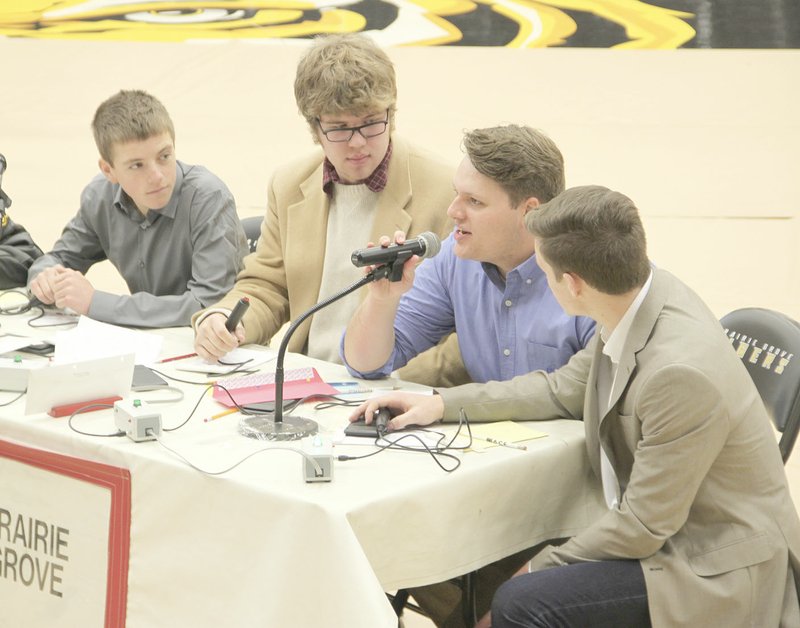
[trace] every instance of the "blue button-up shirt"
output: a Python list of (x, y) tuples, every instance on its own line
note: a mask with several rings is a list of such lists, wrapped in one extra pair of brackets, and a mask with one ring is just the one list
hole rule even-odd
[(390, 358), (382, 368), (369, 372), (357, 372), (348, 365), (341, 350), (343, 360), (353, 376), (370, 379), (384, 377), (404, 365), (413, 357), (436, 344), (449, 333), (456, 330), (464, 364), (473, 381), (506, 380), (534, 370), (553, 371), (566, 363), (573, 354), (584, 348), (594, 333), (595, 325), (590, 318), (569, 316), (563, 310), (548, 287), (546, 278), (533, 256), (511, 271), (504, 280), (495, 265), (457, 258), (453, 251), (454, 242), (452, 234), (443, 243), (439, 255), (423, 261), (417, 269), (413, 287), (401, 299), (395, 321), (395, 346)]

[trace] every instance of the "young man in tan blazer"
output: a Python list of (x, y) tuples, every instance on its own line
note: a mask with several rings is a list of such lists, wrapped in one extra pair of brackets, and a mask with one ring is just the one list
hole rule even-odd
[[(352, 265), (349, 255), (367, 241), (377, 242), (381, 234), (401, 231), (415, 235), (429, 230), (443, 236), (451, 227), (446, 211), (451, 199), (453, 168), (395, 135), (396, 83), (394, 68), (386, 53), (363, 34), (323, 36), (315, 41), (298, 64), (295, 82), (295, 97), (315, 142), (323, 149), (278, 169), (269, 186), (268, 208), (257, 249), (247, 258), (233, 290), (216, 305), (195, 317), (197, 354), (208, 359), (217, 359), (242, 342), (267, 343), (283, 324), (297, 317), (318, 302), (362, 278), (362, 270)], [(339, 338), (362, 295), (356, 291), (303, 323), (292, 337), (288, 350), (339, 363)], [(243, 295), (250, 298), (250, 307), (234, 334), (225, 329), (226, 315)], [(441, 362), (429, 372), (442, 368)]]
[(507, 381), (445, 389), (430, 397), (396, 394), (371, 401), (357, 411), (369, 415), (378, 403), (402, 412), (390, 422), (390, 428), (457, 420), (462, 408), (471, 421), (570, 418), (584, 420), (588, 458), (602, 482), (609, 509), (599, 520), (560, 546), (544, 548), (523, 571), (500, 587), (483, 625), (498, 628), (541, 625), (639, 627), (771, 627), (800, 625), (797, 584), (800, 571), (800, 526), (769, 417), (753, 383), (715, 317), (698, 296), (672, 274), (649, 266), (645, 235), (636, 207), (626, 196), (599, 186), (569, 189), (528, 216), (527, 226), (535, 235), (538, 260), (557, 299), (568, 313), (595, 318), (599, 330), (590, 345), (553, 374), (538, 371)]

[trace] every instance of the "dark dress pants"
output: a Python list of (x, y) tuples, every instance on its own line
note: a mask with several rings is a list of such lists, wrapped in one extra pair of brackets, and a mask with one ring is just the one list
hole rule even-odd
[(492, 628), (650, 628), (647, 593), (644, 578), (639, 560), (617, 560), (573, 564), (551, 568), (515, 577), (503, 584), (495, 594), (492, 604)]

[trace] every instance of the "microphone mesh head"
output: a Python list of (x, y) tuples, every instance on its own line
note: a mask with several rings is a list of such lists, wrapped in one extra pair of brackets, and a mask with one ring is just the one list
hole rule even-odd
[(418, 239), (423, 242), (425, 246), (425, 251), (419, 256), (422, 258), (430, 258), (438, 254), (441, 248), (441, 242), (438, 236), (431, 232), (424, 232), (418, 236)]

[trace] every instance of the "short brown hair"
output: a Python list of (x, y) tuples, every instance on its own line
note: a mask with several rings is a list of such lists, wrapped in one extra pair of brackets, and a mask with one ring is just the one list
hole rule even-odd
[(393, 129), (397, 96), (396, 79), (394, 67), (387, 54), (368, 37), (361, 33), (327, 35), (316, 38), (298, 64), (294, 86), (295, 97), (299, 110), (310, 126), (314, 140), (319, 141), (316, 132), (318, 118), (325, 114), (350, 114), (358, 116), (373, 113), (379, 110), (388, 110), (390, 129)]
[(557, 279), (566, 272), (574, 273), (596, 289), (607, 294), (623, 294), (644, 284), (651, 271), (646, 249), (646, 235), (637, 209), (631, 198), (602, 186), (590, 185), (568, 189), (551, 201), (526, 215), (526, 225), (537, 239), (537, 249), (552, 267)]
[(113, 149), (115, 144), (138, 140), (144, 140), (168, 131), (174, 143), (175, 137), (174, 126), (166, 109), (160, 101), (151, 95), (141, 90), (122, 90), (101, 104), (96, 111), (92, 124), (94, 139), (101, 157), (110, 164), (113, 164)]
[(525, 126), (510, 124), (465, 132), (463, 146), (475, 170), (497, 182), (507, 193), (514, 207), (527, 198), (535, 197), (542, 203), (549, 201), (565, 189), (565, 181), (563, 155), (553, 141), (541, 131)]

